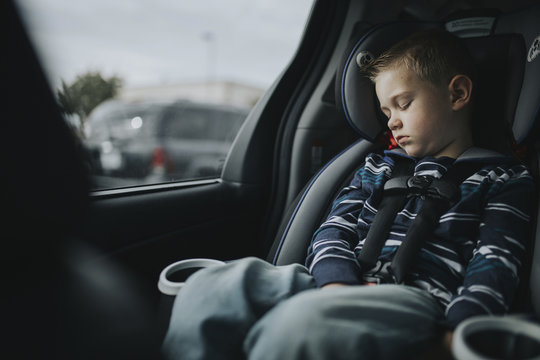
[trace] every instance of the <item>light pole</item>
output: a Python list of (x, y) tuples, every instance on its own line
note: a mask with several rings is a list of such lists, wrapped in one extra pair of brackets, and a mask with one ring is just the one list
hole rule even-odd
[(206, 79), (207, 85), (207, 96), (209, 94), (212, 84), (215, 80), (216, 74), (215, 75), (216, 69), (217, 52), (216, 45), (216, 39), (215, 35), (213, 31), (205, 31), (202, 35), (202, 39), (207, 45), (206, 63), (207, 69)]

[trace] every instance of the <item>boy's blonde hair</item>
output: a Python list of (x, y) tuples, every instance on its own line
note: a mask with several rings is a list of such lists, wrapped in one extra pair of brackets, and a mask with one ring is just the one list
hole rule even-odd
[(454, 76), (459, 74), (466, 75), (474, 81), (474, 64), (468, 50), (459, 38), (445, 31), (437, 29), (430, 29), (415, 33), (402, 40), (383, 53), (372, 62), (362, 67), (362, 71), (374, 82), (376, 78), (382, 71), (401, 66), (412, 71), (422, 80), (428, 81), (437, 86), (446, 86)]

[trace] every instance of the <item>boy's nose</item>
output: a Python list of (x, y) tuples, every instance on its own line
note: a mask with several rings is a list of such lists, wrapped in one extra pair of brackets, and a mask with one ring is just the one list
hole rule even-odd
[(398, 116), (394, 116), (390, 117), (387, 123), (387, 127), (388, 126), (390, 130), (394, 130), (398, 129), (402, 126), (402, 122), (396, 117)]

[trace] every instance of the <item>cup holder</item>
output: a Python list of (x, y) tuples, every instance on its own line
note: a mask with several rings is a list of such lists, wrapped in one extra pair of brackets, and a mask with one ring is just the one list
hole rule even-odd
[(171, 264), (163, 269), (159, 277), (158, 288), (162, 294), (175, 296), (182, 287), (189, 276), (201, 269), (206, 267), (224, 264), (223, 261), (212, 259), (188, 259), (186, 260), (182, 260)]
[(169, 265), (162, 270), (159, 276), (158, 284), (158, 288), (161, 294), (159, 300), (157, 317), (159, 336), (163, 338), (168, 327), (173, 306), (173, 304), (177, 294), (184, 285), (186, 280), (194, 273), (203, 268), (216, 265), (225, 264), (223, 261), (211, 259), (190, 259), (178, 261)]
[(517, 317), (507, 316), (503, 317), (491, 316), (479, 316), (465, 321), (456, 328), (452, 350), (454, 357), (458, 360), (476, 360), (499, 359), (526, 360), (540, 360), (540, 325), (534, 323)]

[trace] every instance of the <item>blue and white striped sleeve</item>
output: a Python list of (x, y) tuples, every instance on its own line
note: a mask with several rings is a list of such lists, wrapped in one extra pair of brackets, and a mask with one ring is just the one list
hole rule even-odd
[(332, 209), (326, 220), (319, 228), (313, 236), (308, 252), (306, 264), (319, 287), (331, 283), (359, 284), (361, 280), (360, 268), (353, 251), (354, 247), (358, 241), (357, 228), (358, 216), (364, 205), (366, 199), (369, 194), (362, 189), (361, 171), (358, 171), (349, 185), (341, 190), (333, 204)]
[(447, 306), (446, 312), (448, 326), (454, 327), (463, 320), (471, 316), (485, 314), (501, 314), (507, 312), (515, 294), (519, 281), (519, 273), (529, 238), (530, 226), (530, 216), (533, 204), (534, 185), (531, 176), (525, 167), (518, 165), (504, 171), (500, 168), (490, 171), (486, 178), (494, 182), (487, 196), (487, 201), (484, 208), (475, 249), (466, 270), (463, 286), (459, 288), (458, 293)]

